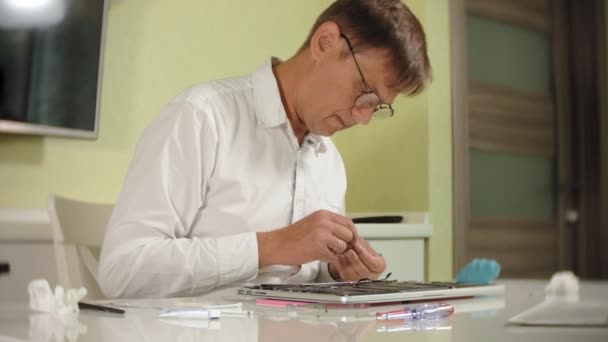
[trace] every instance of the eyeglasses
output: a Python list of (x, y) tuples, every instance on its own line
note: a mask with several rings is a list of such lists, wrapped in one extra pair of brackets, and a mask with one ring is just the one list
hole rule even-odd
[(350, 41), (345, 34), (341, 34), (341, 37), (345, 39), (349, 48), (351, 54), (362, 80), (364, 87), (364, 93), (355, 100), (354, 105), (359, 108), (366, 109), (374, 108), (373, 116), (377, 118), (383, 118), (392, 117), (394, 114), (394, 110), (390, 104), (381, 103), (379, 96), (372, 91), (370, 89), (369, 85), (365, 79), (355, 56), (355, 54)]

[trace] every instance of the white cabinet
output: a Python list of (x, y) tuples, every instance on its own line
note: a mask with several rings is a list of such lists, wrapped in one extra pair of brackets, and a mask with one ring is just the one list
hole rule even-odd
[(57, 283), (56, 264), (48, 217), (45, 211), (41, 209), (0, 209), (0, 261), (10, 263), (10, 273), (0, 275), (0, 301), (22, 300), (28, 298), (27, 286), (31, 280), (38, 278), (46, 278), (52, 286)]
[(0, 275), (0, 301), (4, 301), (23, 300), (28, 298), (27, 286), (31, 280), (38, 278), (46, 278), (52, 286), (57, 283), (56, 264), (52, 242), (20, 241), (12, 241), (10, 242), (0, 241), (0, 261), (10, 263), (10, 273)]

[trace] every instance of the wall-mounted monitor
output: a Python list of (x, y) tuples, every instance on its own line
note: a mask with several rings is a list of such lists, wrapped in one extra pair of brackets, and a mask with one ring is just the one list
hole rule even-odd
[(0, 134), (11, 133), (64, 136), (95, 139), (98, 134), (101, 75), (105, 20), (107, 11), (107, 0), (0, 0)]

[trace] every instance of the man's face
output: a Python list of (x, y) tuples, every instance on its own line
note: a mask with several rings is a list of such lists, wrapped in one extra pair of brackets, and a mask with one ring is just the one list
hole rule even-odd
[[(386, 86), (390, 79), (390, 72), (387, 54), (383, 51), (372, 49), (356, 53), (355, 58), (351, 55), (345, 38), (341, 38), (318, 59), (309, 73), (298, 99), (298, 110), (300, 118), (312, 133), (324, 136), (331, 136), (337, 131), (352, 127), (357, 124), (368, 124), (374, 111), (375, 107), (363, 107), (355, 104), (357, 98), (369, 91), (375, 93), (383, 104), (391, 104), (398, 93)], [(361, 70), (359, 73), (356, 63), (358, 63)], [(361, 73), (366, 82), (364, 83)]]

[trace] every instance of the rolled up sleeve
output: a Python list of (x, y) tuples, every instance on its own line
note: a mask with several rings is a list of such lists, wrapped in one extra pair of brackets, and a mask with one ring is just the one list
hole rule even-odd
[[(233, 283), (255, 278), (258, 271), (258, 250), (256, 234), (252, 232), (209, 238), (197, 238), (189, 235), (198, 213), (205, 203), (206, 190), (215, 165), (218, 137), (213, 118), (200, 111), (197, 106), (185, 100), (170, 103), (157, 119), (147, 128), (138, 144), (125, 181), (108, 226), (101, 254), (98, 275), (101, 289), (107, 297), (165, 297), (175, 295), (200, 293)], [(221, 230), (222, 226), (211, 228)]]

